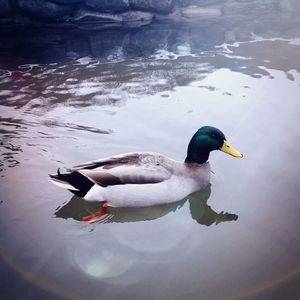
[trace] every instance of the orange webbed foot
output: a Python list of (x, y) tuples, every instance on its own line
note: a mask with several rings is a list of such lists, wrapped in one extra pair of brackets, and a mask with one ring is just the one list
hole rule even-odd
[(104, 202), (101, 206), (100, 210), (93, 213), (89, 215), (82, 217), (82, 221), (85, 223), (91, 223), (102, 220), (103, 219), (107, 217), (108, 213), (107, 211), (109, 206), (107, 202)]

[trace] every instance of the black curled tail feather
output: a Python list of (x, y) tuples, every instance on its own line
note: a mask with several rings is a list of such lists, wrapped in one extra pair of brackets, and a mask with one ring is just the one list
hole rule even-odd
[(66, 170), (66, 172), (65, 173), (61, 173), (59, 168), (58, 167), (57, 174), (49, 175), (49, 176), (55, 180), (62, 181), (60, 182), (65, 182), (74, 187), (76, 190), (69, 189), (71, 192), (80, 197), (84, 197), (94, 184), (93, 182), (88, 179), (88, 178), (81, 174), (77, 171)]

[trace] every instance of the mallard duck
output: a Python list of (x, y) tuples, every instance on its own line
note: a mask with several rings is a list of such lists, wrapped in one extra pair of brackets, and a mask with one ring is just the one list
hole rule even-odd
[(70, 191), (74, 194), (83, 198), (88, 201), (97, 201), (102, 202), (101, 210), (97, 216), (103, 215), (109, 206), (116, 207), (143, 207), (156, 205), (166, 203), (175, 202), (196, 191), (205, 188), (210, 182), (210, 166), (207, 161), (211, 151), (216, 150), (220, 150), (235, 157), (242, 157), (241, 153), (229, 145), (224, 135), (219, 129), (209, 126), (203, 126), (193, 136), (189, 143), (186, 158), (184, 162), (177, 161), (158, 153), (152, 152), (132, 152), (96, 160), (76, 165), (62, 173), (59, 168), (56, 174), (49, 174), (50, 179), (53, 183)]

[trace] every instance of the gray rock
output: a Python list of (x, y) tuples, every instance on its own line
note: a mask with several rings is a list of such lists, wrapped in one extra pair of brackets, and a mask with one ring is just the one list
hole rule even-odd
[(86, 0), (86, 5), (89, 7), (101, 12), (107, 12), (112, 13), (126, 11), (129, 7), (129, 1), (127, 0)]
[(9, 0), (0, 0), (0, 17), (8, 16), (8, 15), (12, 14), (13, 10), (13, 1)]
[(74, 4), (81, 3), (85, 0), (51, 0), (49, 1), (54, 2), (58, 4), (64, 4), (68, 5), (69, 3), (69, 5)]
[(143, 25), (151, 23), (154, 17), (153, 13), (140, 11), (130, 11), (122, 14), (122, 21), (128, 25), (133, 24), (134, 27), (138, 21), (143, 23)]
[(222, 8), (225, 15), (245, 15), (245, 12), (247, 12), (246, 16), (248, 17), (253, 16), (262, 16), (260, 15), (270, 16), (274, 13), (275, 3), (277, 1), (271, 0), (251, 0), (253, 1), (247, 0), (231, 0), (224, 4)]
[(192, 0), (177, 0), (177, 2), (179, 5), (179, 6), (183, 7), (187, 6), (191, 4)]
[(182, 6), (187, 6), (187, 4), (184, 3), (186, 3), (188, 2), (188, 5), (190, 5), (205, 6), (210, 5), (221, 4), (225, 4), (226, 0), (188, 0), (178, 0), (180, 5), (180, 2), (182, 2), (183, 4)]
[(119, 23), (119, 25), (123, 25), (136, 27), (147, 24), (151, 23), (153, 19), (153, 13), (141, 11), (129, 11), (119, 14), (103, 13), (91, 10), (85, 9), (79, 9), (74, 16), (74, 21), (79, 22), (110, 23)]
[(70, 15), (74, 9), (73, 6), (65, 5), (61, 5), (53, 2), (42, 0), (18, 0), (18, 4), (21, 9), (34, 17), (41, 19), (56, 19), (60, 17), (64, 17)]
[(76, 21), (101, 22), (122, 22), (122, 16), (118, 14), (103, 13), (91, 10), (85, 9), (80, 9), (75, 13), (74, 18), (74, 20)]
[(188, 6), (181, 8), (181, 15), (186, 18), (213, 17), (217, 17), (221, 15), (222, 15), (222, 11), (219, 8), (211, 6), (202, 6), (190, 5), (192, 6)]
[[(178, 5), (181, 7), (185, 7), (190, 5), (203, 6), (219, 4), (223, 4), (229, 0), (177, 0)], [(245, 0), (241, 0), (241, 1), (245, 1)], [(246, 0), (246, 1), (250, 1), (248, 0)], [(253, 0), (250, 0), (251, 1)]]
[(174, 6), (175, 2), (174, 0), (129, 0), (129, 1), (131, 8), (141, 10), (152, 11), (163, 14), (167, 14), (171, 12)]

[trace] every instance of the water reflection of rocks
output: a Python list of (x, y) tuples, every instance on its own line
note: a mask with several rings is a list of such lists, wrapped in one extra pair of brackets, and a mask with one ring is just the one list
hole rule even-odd
[[(184, 206), (188, 200), (191, 216), (198, 224), (209, 226), (213, 224), (218, 224), (222, 222), (237, 220), (238, 216), (236, 214), (226, 213), (222, 212), (218, 213), (211, 208), (207, 203), (211, 193), (211, 187), (209, 186), (201, 191), (196, 192), (190, 195), (178, 202), (157, 206), (141, 208), (109, 208), (108, 215), (102, 222), (107, 223), (121, 223), (130, 222), (149, 221), (163, 217), (172, 212), (174, 212)], [(55, 216), (57, 217), (66, 219), (71, 218), (78, 221), (81, 221), (83, 217), (91, 214), (99, 209), (99, 202), (88, 202), (81, 198), (74, 195), (69, 202), (63, 206), (56, 209)]]
[[(1, 105), (19, 108), (25, 107), (31, 111), (42, 113), (59, 105), (78, 107), (94, 105), (120, 105), (130, 97), (137, 97), (171, 90), (178, 86), (184, 86), (196, 80), (200, 80), (216, 69), (225, 68), (255, 77), (267, 76), (272, 78), (269, 69), (282, 70), (290, 80), (294, 79), (291, 70), (300, 71), (300, 61), (286, 58), (298, 57), (299, 41), (292, 38), (299, 37), (299, 24), (295, 25), (296, 19), (263, 20), (258, 18), (256, 23), (238, 19), (212, 19), (199, 22), (197, 26), (189, 24), (155, 24), (136, 29), (114, 29), (86, 31), (80, 30), (29, 30), (25, 32), (1, 32), (0, 37), (0, 91)], [(275, 47), (277, 51), (269, 51)]]

